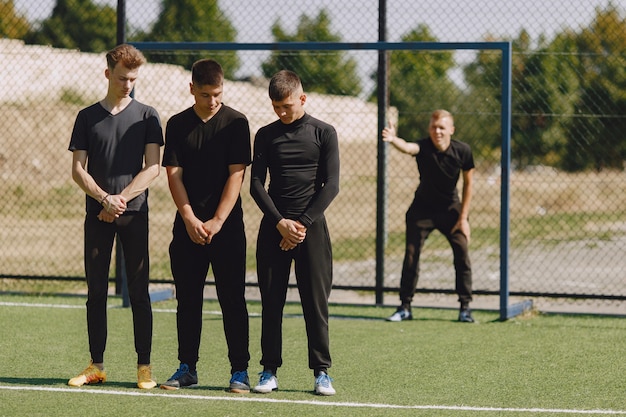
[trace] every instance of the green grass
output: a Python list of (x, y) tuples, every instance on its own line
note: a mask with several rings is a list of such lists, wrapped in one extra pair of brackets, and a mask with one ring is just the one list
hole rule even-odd
[[(498, 321), (498, 312), (475, 311), (478, 324), (456, 323), (456, 311), (444, 309), (417, 309), (415, 321), (389, 324), (383, 320), (393, 309), (380, 307), (332, 305), (330, 326), (333, 363), (330, 373), (335, 380), (336, 396), (324, 398), (312, 394), (313, 377), (307, 366), (306, 338), (299, 304), (287, 304), (284, 322), (284, 363), (278, 374), (280, 390), (268, 395), (248, 394), (240, 395), (225, 392), (229, 374), (221, 317), (216, 301), (206, 300), (199, 368), (200, 388), (168, 392), (156, 389), (146, 392), (136, 389), (130, 308), (119, 308), (121, 300), (112, 296), (110, 301), (108, 345), (105, 360), (109, 380), (103, 385), (72, 389), (66, 386), (67, 379), (82, 369), (88, 361), (84, 304), (84, 297), (44, 297), (1, 294), (0, 302), (0, 416), (134, 415), (285, 416), (331, 415), (336, 416), (507, 416), (599, 415), (588, 410), (610, 410), (612, 415), (626, 415), (626, 363), (624, 357), (626, 342), (626, 319), (598, 316), (530, 315), (503, 322)], [(177, 366), (176, 354), (175, 301), (169, 300), (154, 304), (153, 369), (158, 383), (166, 380)], [(250, 374), (254, 383), (259, 370), (260, 304), (250, 301)], [(74, 308), (51, 308), (47, 304), (57, 304)]]

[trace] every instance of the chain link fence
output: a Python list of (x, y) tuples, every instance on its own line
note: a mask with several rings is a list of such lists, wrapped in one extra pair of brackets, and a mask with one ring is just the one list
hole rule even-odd
[[(541, 310), (626, 313), (626, 291), (623, 262), (626, 246), (626, 184), (622, 165), (626, 155), (626, 11), (610, 1), (518, 2), (445, 0), (431, 8), (412, 1), (400, 0), (386, 3), (387, 42), (433, 41), (448, 42), (513, 41), (512, 162), (510, 213), (510, 291), (517, 298), (533, 298)], [(0, 189), (4, 201), (0, 208), (0, 291), (82, 291), (84, 195), (71, 179), (71, 154), (67, 149), (74, 120), (79, 109), (101, 99), (106, 91), (104, 52), (116, 43), (116, 2), (82, 0), (1, 1), (0, 78)], [(190, 62), (209, 56), (223, 63), (227, 76), (223, 102), (247, 114), (252, 132), (275, 119), (267, 93), (267, 78), (283, 66), (301, 74), (308, 96), (306, 111), (338, 128), (341, 157), (341, 192), (327, 212), (335, 259), (335, 302), (374, 303), (378, 143), (377, 88), (378, 53), (374, 51), (171, 50), (146, 52), (150, 62), (142, 69), (134, 97), (157, 108), (164, 126), (170, 117), (194, 103), (189, 92)], [(500, 55), (496, 51), (389, 51), (389, 118), (398, 122), (399, 135), (413, 141), (425, 135), (431, 110), (444, 107), (456, 115), (456, 138), (472, 144), (477, 167), (471, 214), (475, 307), (496, 308), (500, 281)], [(126, 41), (267, 43), (274, 42), (375, 42), (379, 40), (379, 2), (375, 0), (334, 2), (322, 0), (284, 4), (267, 1), (127, 1), (125, 36)], [(396, 304), (404, 246), (404, 216), (419, 180), (414, 159), (389, 148), (386, 159), (387, 195), (384, 277), (385, 304)], [(416, 304), (456, 305), (451, 251), (443, 237), (434, 233), (425, 245)], [(150, 189), (151, 276), (155, 283), (170, 282), (168, 248), (175, 211), (164, 171)], [(250, 197), (247, 179), (242, 191), (248, 242), (249, 297), (256, 298), (255, 241), (261, 214)]]

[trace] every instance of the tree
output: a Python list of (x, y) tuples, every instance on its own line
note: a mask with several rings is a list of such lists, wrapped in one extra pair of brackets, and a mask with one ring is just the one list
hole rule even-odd
[(0, 38), (3, 37), (14, 39), (22, 39), (27, 34), (30, 29), (30, 25), (26, 17), (17, 13), (15, 9), (14, 2), (13, 0), (0, 0)]
[[(562, 159), (562, 153), (567, 141), (567, 136), (564, 127), (566, 123), (562, 116), (572, 114), (579, 89), (579, 84), (574, 62), (577, 55), (575, 45), (572, 41), (570, 34), (566, 32), (557, 36), (549, 45), (543, 45), (544, 40), (540, 38), (540, 44), (537, 50), (525, 52), (524, 67), (515, 72), (514, 104), (513, 109), (515, 115), (512, 131), (513, 142), (515, 146), (515, 159), (520, 167), (537, 164), (560, 166)], [(568, 54), (568, 59), (562, 59)]]
[[(501, 114), (501, 67), (502, 63), (501, 54), (496, 51), (480, 50), (474, 60), (463, 68), (464, 79), (467, 85), (465, 97), (461, 97), (459, 105), (464, 109), (474, 109), (469, 114), (457, 116), (457, 124), (472, 129), (469, 135), (475, 139), (472, 145), (476, 154), (487, 155), (493, 155), (493, 161), (499, 160), (499, 155), (495, 155), (494, 151), (500, 149), (502, 139), (500, 118)], [(488, 35), (485, 40), (489, 42), (496, 40)]]
[[(145, 41), (189, 42), (193, 41), (234, 42), (236, 37), (236, 30), (219, 8), (217, 0), (162, 0), (159, 17), (148, 33), (139, 33), (133, 40)], [(206, 51), (193, 51), (194, 53), (180, 52), (173, 54), (145, 53), (151, 62), (161, 62), (180, 65), (187, 69), (191, 69), (192, 64), (198, 59), (206, 57)], [(222, 65), (226, 78), (233, 78), (239, 66), (239, 60), (235, 51), (214, 52), (214, 58)]]
[[(563, 122), (557, 115), (571, 114), (573, 97), (576, 93), (578, 85), (575, 69), (570, 65), (570, 61), (563, 59), (561, 53), (571, 51), (573, 45), (564, 34), (549, 45), (542, 36), (534, 50), (531, 46), (533, 41), (523, 28), (517, 38), (512, 41), (513, 52), (511, 73), (512, 93), (511, 146), (512, 159), (518, 169), (537, 164), (559, 165), (565, 141)], [(475, 104), (476, 114), (482, 133), (487, 140), (482, 145), (494, 149), (499, 148), (501, 141), (501, 126), (500, 119), (502, 94), (501, 81), (502, 62), (501, 54), (490, 51), (480, 51), (475, 61), (464, 68), (465, 75), (470, 89), (467, 100)], [(497, 120), (492, 115), (498, 115)]]
[(570, 170), (617, 168), (623, 170), (626, 157), (626, 141), (623, 136), (626, 129), (626, 47), (626, 19), (621, 18), (616, 6), (611, 5), (606, 9), (597, 11), (596, 16), (590, 27), (584, 29), (576, 38), (580, 58), (576, 73), (580, 75), (581, 92), (575, 104), (575, 117), (569, 126), (568, 135), (571, 139), (566, 148), (564, 168)]
[[(389, 85), (390, 105), (396, 107), (398, 111), (398, 135), (413, 141), (428, 135), (428, 125), (432, 111), (439, 108), (443, 108), (455, 113), (455, 103), (461, 92), (449, 76), (449, 70), (455, 66), (452, 51), (395, 51), (390, 54)], [(425, 25), (420, 25), (401, 38), (403, 42), (437, 41), (435, 37), (431, 35), (429, 28)], [(376, 73), (371, 77), (376, 80)], [(376, 97), (376, 91), (371, 98)]]
[[(262, 73), (268, 78), (278, 71), (284, 69), (289, 69), (298, 73), (307, 91), (327, 94), (346, 95), (359, 95), (362, 89), (357, 72), (357, 62), (352, 58), (346, 57), (346, 53), (341, 51), (273, 51), (268, 60), (262, 64)], [(323, 8), (314, 20), (305, 15), (301, 15), (295, 34), (290, 35), (283, 30), (278, 21), (272, 27), (272, 33), (276, 42), (337, 42), (341, 40), (340, 36), (332, 34), (330, 30), (330, 19), (327, 13)]]
[(36, 44), (45, 44), (60, 48), (75, 49), (87, 52), (100, 52), (108, 50), (116, 44), (116, 10), (109, 6), (98, 6), (91, 0), (57, 0), (51, 16), (41, 22), (40, 28), (28, 33), (24, 38), (27, 43)]

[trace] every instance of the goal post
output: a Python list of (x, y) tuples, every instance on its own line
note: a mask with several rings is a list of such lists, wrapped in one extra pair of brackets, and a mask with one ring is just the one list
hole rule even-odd
[[(509, 293), (509, 233), (511, 150), (511, 84), (512, 46), (510, 42), (383, 42), (361, 43), (327, 42), (291, 42), (257, 43), (197, 42), (128, 42), (141, 50), (146, 51), (317, 51), (423, 51), (491, 50), (500, 52), (502, 57), (501, 74), (501, 174), (500, 195), (501, 199), (500, 216), (500, 263), (499, 267), (500, 281), (499, 295), (500, 299), (500, 320), (506, 320), (532, 308), (532, 301), (528, 300), (515, 304), (510, 304)], [(377, 180), (378, 194), (377, 202), (376, 265), (376, 286), (367, 288), (376, 291), (377, 300), (381, 300), (384, 290), (384, 251), (379, 249), (385, 244), (384, 233), (386, 233), (384, 225), (386, 214), (385, 186), (386, 187), (385, 173), (380, 171)], [(378, 132), (382, 131), (386, 124), (388, 110), (383, 103), (378, 103)], [(384, 165), (385, 154), (378, 151), (378, 163)]]

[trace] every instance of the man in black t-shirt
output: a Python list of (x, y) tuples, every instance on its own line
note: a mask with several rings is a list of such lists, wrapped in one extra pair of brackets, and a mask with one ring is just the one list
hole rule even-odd
[[(260, 225), (257, 243), (257, 269), (262, 301), (262, 370), (259, 382), (254, 388), (255, 392), (268, 393), (278, 388), (276, 371), (282, 364), (282, 315), (285, 303), (291, 266), (295, 262), (295, 274), (305, 320), (308, 343), (309, 367), (314, 371), (314, 391), (321, 395), (334, 395), (335, 391), (326, 370), (331, 366), (328, 324), (328, 300), (332, 285), (332, 249), (324, 212), (339, 191), (339, 154), (337, 134), (332, 126), (307, 114), (304, 109), (306, 99), (300, 79), (296, 73), (284, 70), (275, 74), (270, 81), (269, 95), (278, 120), (258, 130), (255, 138), (251, 182), (251, 194), (264, 215)], [(264, 188), (269, 173), (270, 180), (268, 189)]]
[[(468, 246), (470, 239), (469, 211), (472, 194), (472, 183), (474, 168), (474, 161), (470, 146), (463, 142), (450, 139), (455, 130), (453, 116), (445, 110), (436, 110), (431, 117), (429, 125), (429, 136), (416, 142), (408, 142), (396, 136), (394, 127), (390, 124), (382, 133), (383, 140), (390, 143), (400, 151), (415, 157), (420, 175), (420, 182), (415, 194), (414, 199), (406, 214), (406, 246), (400, 285), (400, 305), (397, 310), (388, 320), (394, 322), (412, 319), (411, 304), (418, 282), (420, 254), (425, 241), (432, 231), (437, 229), (445, 236), (452, 247), (456, 274), (456, 291), (459, 297), (460, 307), (458, 320), (462, 322), (474, 322), (469, 305), (472, 300), (472, 277)], [(461, 173), (463, 178), (462, 199), (458, 198), (457, 183)]]
[(246, 242), (240, 193), (246, 167), (251, 163), (250, 131), (246, 116), (222, 103), (224, 75), (220, 64), (211, 59), (202, 59), (193, 64), (190, 90), (195, 102), (193, 106), (171, 117), (167, 124), (165, 149), (162, 165), (166, 167), (170, 191), (177, 208), (170, 248), (171, 267), (176, 289), (179, 369), (160, 387), (167, 390), (198, 385), (196, 366), (198, 360), (202, 326), (203, 290), (210, 265), (215, 279), (217, 295), (222, 311), (223, 322), (231, 367), (230, 392), (247, 393), (250, 389), (247, 371), (249, 359), (249, 330), (248, 313), (245, 298)]
[(106, 53), (107, 65), (105, 75), (108, 80), (108, 90), (105, 99), (80, 111), (74, 125), (69, 150), (73, 152), (72, 177), (86, 194), (86, 215), (84, 225), (84, 261), (88, 288), (87, 303), (87, 323), (91, 364), (77, 376), (67, 381), (70, 386), (104, 382), (106, 378), (103, 362), (107, 335), (107, 299), (110, 260), (115, 236), (119, 235), (123, 250), (127, 276), (128, 292), (133, 315), (135, 349), (138, 357), (138, 388), (152, 389), (156, 384), (151, 375), (150, 359), (152, 342), (152, 313), (149, 292), (148, 211), (148, 186), (160, 173), (159, 160), (163, 137), (160, 119), (155, 109), (135, 100), (130, 96), (145, 58), (141, 52), (129, 45), (121, 45)]

